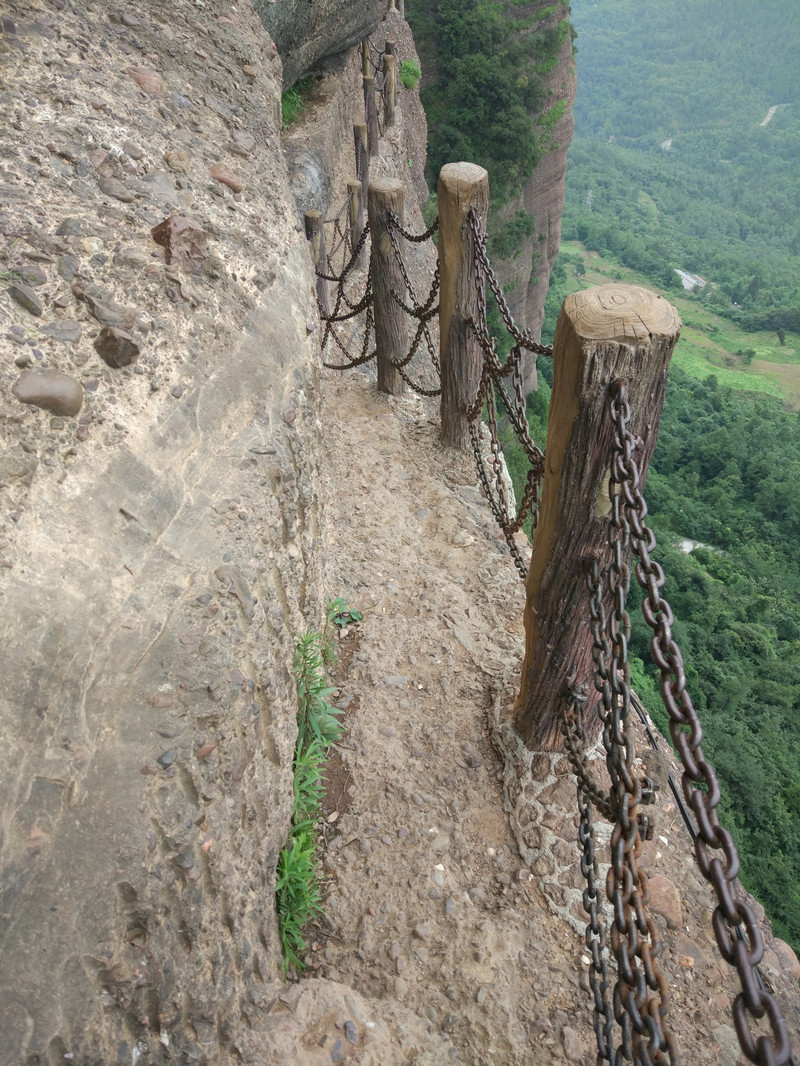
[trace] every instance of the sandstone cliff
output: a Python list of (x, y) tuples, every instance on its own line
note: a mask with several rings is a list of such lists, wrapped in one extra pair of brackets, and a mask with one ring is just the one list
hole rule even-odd
[[(571, 36), (566, 35), (559, 49), (556, 62), (544, 77), (544, 87), (547, 94), (545, 106), (537, 124), (544, 153), (521, 194), (503, 207), (502, 216), (510, 219), (521, 208), (535, 220), (535, 231), (521, 243), (520, 251), (511, 259), (498, 265), (498, 275), (508, 296), (509, 304), (516, 321), (530, 330), (536, 339), (540, 339), (551, 270), (559, 249), (568, 151), (574, 128), (573, 108), (577, 85), (577, 79)], [(563, 16), (563, 9), (556, 5), (541, 3), (525, 5), (526, 9), (546, 11), (543, 26), (555, 26)], [(531, 358), (526, 381), (528, 391), (536, 386), (535, 364)]]

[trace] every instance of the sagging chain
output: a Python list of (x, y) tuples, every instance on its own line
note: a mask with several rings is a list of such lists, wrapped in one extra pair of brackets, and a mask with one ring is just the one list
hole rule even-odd
[(520, 347), (538, 354), (552, 357), (554, 348), (536, 342), (528, 329), (520, 330), (514, 320), (492, 267), (486, 249), (487, 235), (481, 231), (477, 213), (472, 207), (468, 213), (467, 220), (473, 235), (476, 257), (496, 301), (506, 328)]
[[(647, 506), (640, 489), (638, 466), (634, 458), (636, 441), (629, 428), (631, 414), (624, 382), (618, 381), (612, 385), (610, 410), (615, 429), (614, 452), (611, 475), (612, 521), (632, 543), (638, 560), (634, 574), (646, 596), (642, 603), (643, 617), (653, 632), (650, 649), (661, 675), (661, 694), (670, 719), (669, 732), (683, 766), (682, 791), (696, 823), (695, 855), (701, 872), (711, 885), (718, 901), (711, 920), (716, 941), (723, 958), (736, 969), (742, 989), (731, 1007), (740, 1048), (749, 1061), (763, 1066), (785, 1066), (792, 1056), (786, 1023), (775, 998), (759, 983), (757, 967), (763, 956), (763, 941), (755, 912), (742, 897), (736, 898), (739, 857), (730, 832), (720, 824), (717, 812), (721, 792), (715, 773), (701, 751), (702, 729), (687, 688), (682, 654), (672, 635), (673, 615), (668, 601), (660, 594), (666, 580), (662, 567), (649, 555), (655, 546), (655, 536), (645, 522)], [(771, 1034), (754, 1035), (752, 1021), (766, 1018)]]
[[(476, 269), (473, 275), (478, 307), (477, 322), (472, 320), (468, 323), (483, 351), (483, 369), (475, 402), (466, 411), (479, 479), (493, 514), (504, 535), (517, 568), (523, 581), (527, 579), (527, 570), (514, 536), (521, 529), (528, 513), (535, 529), (538, 519), (540, 492), (544, 473), (544, 453), (537, 447), (530, 436), (521, 372), (523, 344), (520, 341), (530, 339), (535, 348), (530, 350), (553, 352), (533, 343), (532, 338), (524, 337), (512, 323), (515, 341), (505, 365), (502, 364), (496, 354), (495, 339), (491, 337), (486, 320), (486, 284), (491, 274), (495, 287), (497, 284), (485, 253), (485, 235), (481, 231), (477, 213), (471, 209), (466, 218), (474, 241)], [(530, 464), (522, 498), (512, 518), (503, 484), (502, 449), (499, 442), (496, 397), (498, 395)], [(485, 404), (486, 405), (494, 485), (492, 486), (480, 446), (478, 427)], [(510, 377), (513, 395), (510, 397), (506, 391), (503, 380)]]
[(428, 322), (438, 314), (439, 305), (434, 303), (439, 291), (440, 278), (438, 261), (435, 269), (433, 283), (427, 299), (422, 306), (418, 303), (399, 244), (398, 233), (413, 243), (420, 243), (431, 238), (438, 227), (438, 218), (431, 227), (422, 234), (416, 235), (411, 234), (403, 228), (399, 218), (395, 213), (390, 212), (388, 216), (388, 231), (394, 253), (402, 275), (406, 290), (412, 301), (412, 307), (406, 306), (399, 294), (391, 292), (395, 302), (411, 317), (415, 318), (419, 323), (407, 357), (399, 366), (395, 364), (404, 380), (414, 391), (426, 396), (435, 396), (441, 394), (441, 386), (427, 389), (415, 382), (403, 372), (402, 367), (408, 364), (419, 349), (423, 336), (437, 377), (441, 378), (438, 355), (428, 328)]
[[(371, 269), (368, 269), (365, 290), (360, 300), (353, 304), (344, 292), (344, 283), (357, 261), (369, 235), (369, 224), (367, 223), (347, 265), (340, 276), (325, 280), (335, 280), (338, 284), (335, 305), (330, 315), (325, 315), (320, 308), (320, 317), (326, 323), (321, 340), (321, 349), (324, 354), (329, 340), (332, 340), (347, 361), (338, 363), (327, 362), (323, 357), (323, 364), (326, 368), (342, 370), (355, 368), (369, 362), (376, 357), (376, 351), (369, 352), (370, 341), (374, 326), (374, 316)], [(365, 311), (364, 338), (360, 354), (354, 360), (349, 357), (349, 348), (355, 333), (351, 337), (347, 345), (343, 344), (335, 328), (335, 324), (353, 319)], [(345, 313), (339, 312), (343, 302), (350, 310)]]

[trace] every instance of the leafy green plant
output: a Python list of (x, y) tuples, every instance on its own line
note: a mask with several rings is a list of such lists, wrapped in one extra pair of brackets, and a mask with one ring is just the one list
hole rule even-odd
[(402, 83), (406, 89), (413, 90), (418, 83), (421, 77), (421, 72), (419, 64), (414, 59), (406, 59), (400, 62), (399, 76)]
[[(300, 972), (304, 968), (301, 956), (308, 946), (303, 931), (307, 922), (322, 913), (322, 893), (316, 858), (317, 840), (316, 826), (321, 816), (325, 789), (324, 775), (328, 749), (342, 734), (341, 711), (330, 704), (329, 699), (338, 689), (330, 684), (325, 667), (325, 650), (328, 642), (324, 634), (307, 632), (296, 641), (294, 663), (298, 697), (298, 731), (293, 768), (292, 828), (289, 840), (280, 855), (277, 870), (276, 903), (280, 933), (284, 954), (284, 976), (292, 965)], [(344, 625), (361, 619), (360, 613), (348, 608), (343, 599), (337, 598), (326, 603), (328, 624)]]
[(348, 607), (343, 598), (340, 597), (333, 600), (327, 601), (326, 606), (328, 623), (341, 627), (361, 621), (363, 617), (360, 611)]
[(328, 697), (339, 690), (331, 685), (324, 669), (323, 636), (308, 632), (297, 642), (294, 665), (297, 681), (299, 706), (297, 751), (301, 751), (315, 739), (326, 748), (341, 736), (343, 729), (339, 717), (342, 712), (330, 704)]
[(296, 754), (294, 765), (294, 797), (292, 817), (295, 832), (312, 826), (320, 817), (325, 790), (323, 780), (324, 767), (327, 754), (326, 748), (319, 742), (315, 740), (302, 751)]

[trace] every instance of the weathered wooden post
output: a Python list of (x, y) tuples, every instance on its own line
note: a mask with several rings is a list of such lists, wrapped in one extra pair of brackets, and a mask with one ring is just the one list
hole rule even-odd
[(370, 75), (363, 76), (363, 85), (366, 121), (368, 130), (369, 153), (372, 157), (378, 153), (379, 143), (379, 131), (374, 76)]
[(396, 59), (394, 55), (384, 54), (383, 58), (384, 84), (383, 90), (385, 123), (386, 128), (395, 124), (396, 88)]
[(485, 231), (489, 194), (487, 171), (475, 164), (460, 162), (445, 165), (440, 172), (438, 183), (439, 221), (440, 317), (441, 410), (441, 434), (445, 443), (464, 449), (470, 448), (469, 424), (466, 415), (467, 408), (475, 402), (482, 373), (483, 357), (480, 345), (468, 323), (470, 319), (478, 320), (478, 296), (475, 284), (476, 262), (474, 243), (467, 221), (468, 211), (475, 208), (481, 230)]
[(393, 95), (394, 105), (395, 109), (399, 99), (399, 66), (396, 55), (394, 42), (390, 41), (385, 41), (385, 55), (395, 57), (394, 93)]
[(370, 41), (369, 37), (365, 37), (362, 41), (362, 76), (367, 76), (372, 74), (370, 54)]
[[(311, 245), (312, 256), (316, 272), (321, 273), (328, 273), (328, 268), (323, 219), (322, 213), (318, 211), (307, 211), (305, 215), (305, 234)], [(317, 296), (322, 314), (331, 314), (331, 306), (328, 280), (317, 275), (316, 284)]]
[[(404, 186), (400, 180), (392, 178), (376, 178), (370, 186), (368, 196), (368, 215), (371, 237), (371, 263), (377, 359), (378, 390), (396, 395), (405, 391), (404, 381), (394, 365), (406, 356), (409, 344), (407, 330), (406, 314), (392, 296), (392, 291), (402, 294), (405, 290), (402, 274), (389, 232), (390, 214), (395, 214), (402, 222), (403, 214)], [(395, 237), (402, 255), (403, 237), (398, 232)]]
[[(361, 238), (364, 229), (363, 210), (362, 185), (360, 181), (354, 180), (347, 183), (349, 198), (348, 213), (351, 248), (354, 252)], [(365, 259), (365, 248), (362, 248), (356, 261), (355, 266), (359, 268), (363, 267)]]
[[(666, 387), (669, 361), (680, 331), (678, 312), (664, 299), (636, 286), (609, 284), (570, 295), (563, 304), (554, 339), (554, 378), (550, 405), (542, 500), (528, 575), (525, 614), (526, 647), (521, 687), (514, 713), (516, 729), (528, 747), (534, 750), (562, 748), (561, 711), (568, 684), (586, 685), (594, 693), (593, 639), (590, 631), (586, 563), (595, 556), (603, 569), (609, 558), (607, 541), (610, 506), (608, 491), (613, 432), (608, 412), (609, 385), (616, 380), (625, 380), (632, 413), (631, 432), (641, 440), (635, 456), (643, 485), (656, 442)], [(600, 722), (595, 713), (585, 724), (590, 741), (599, 734)], [(607, 618), (611, 610), (610, 598), (605, 596)]]
[(363, 198), (367, 196), (370, 181), (369, 164), (370, 157), (368, 139), (368, 131), (366, 123), (354, 123), (354, 136), (356, 167), (356, 176), (360, 177)]

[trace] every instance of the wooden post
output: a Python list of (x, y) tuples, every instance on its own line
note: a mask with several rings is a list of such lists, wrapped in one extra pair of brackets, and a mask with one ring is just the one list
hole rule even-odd
[(379, 143), (379, 132), (377, 106), (375, 91), (375, 80), (373, 76), (363, 76), (363, 85), (366, 121), (368, 130), (369, 153), (371, 157), (378, 153)]
[[(323, 219), (323, 215), (318, 211), (307, 211), (305, 215), (305, 230), (306, 236), (310, 243), (315, 270), (321, 273), (328, 273), (328, 269)], [(317, 296), (322, 313), (330, 315), (331, 310), (329, 284), (327, 280), (318, 276), (316, 280)]]
[(396, 59), (394, 55), (386, 54), (383, 57), (383, 65), (385, 82), (383, 90), (385, 113), (385, 124), (387, 128), (394, 125), (395, 119), (395, 107), (397, 98)]
[[(371, 237), (371, 263), (377, 358), (378, 390), (395, 395), (405, 392), (405, 385), (401, 376), (392, 364), (401, 361), (407, 354), (409, 346), (406, 314), (393, 298), (392, 291), (401, 294), (405, 292), (404, 282), (388, 229), (390, 212), (403, 219), (404, 184), (395, 178), (376, 178), (370, 186), (368, 196), (368, 215)], [(396, 237), (401, 253), (403, 249), (403, 237), (398, 233)]]
[[(635, 456), (643, 485), (655, 446), (666, 387), (669, 361), (681, 328), (677, 312), (666, 300), (636, 286), (608, 284), (568, 296), (561, 309), (554, 340), (554, 378), (549, 414), (543, 495), (528, 576), (525, 614), (526, 647), (521, 688), (515, 709), (515, 727), (528, 747), (534, 750), (562, 749), (561, 712), (568, 682), (586, 686), (591, 697), (595, 693), (586, 562), (596, 556), (603, 572), (608, 564), (609, 471), (612, 454), (613, 431), (608, 414), (609, 385), (619, 379), (626, 381), (632, 415), (630, 431), (641, 440)], [(594, 710), (586, 719), (587, 736), (594, 741), (601, 727)], [(612, 607), (607, 595), (605, 605), (608, 618)]]
[(372, 74), (372, 70), (370, 56), (370, 41), (369, 37), (365, 37), (362, 41), (362, 75), (365, 77)]
[(470, 208), (475, 207), (481, 229), (485, 230), (489, 196), (487, 171), (475, 164), (460, 162), (445, 165), (440, 172), (438, 183), (439, 221), (440, 318), (441, 408), (441, 434), (445, 443), (464, 449), (471, 447), (466, 409), (475, 402), (482, 372), (483, 358), (480, 344), (468, 324), (468, 319), (478, 317), (478, 297), (475, 285), (476, 267), (473, 238), (466, 221)]
[(368, 131), (366, 123), (354, 123), (354, 135), (356, 166), (356, 174), (360, 179), (362, 187), (362, 197), (367, 197), (370, 182), (369, 163), (370, 156), (368, 142)]
[[(362, 187), (361, 181), (348, 181), (347, 186), (350, 197), (348, 209), (351, 249), (355, 251), (364, 229)], [(366, 257), (366, 250), (364, 246), (354, 266), (359, 268), (363, 267)]]

